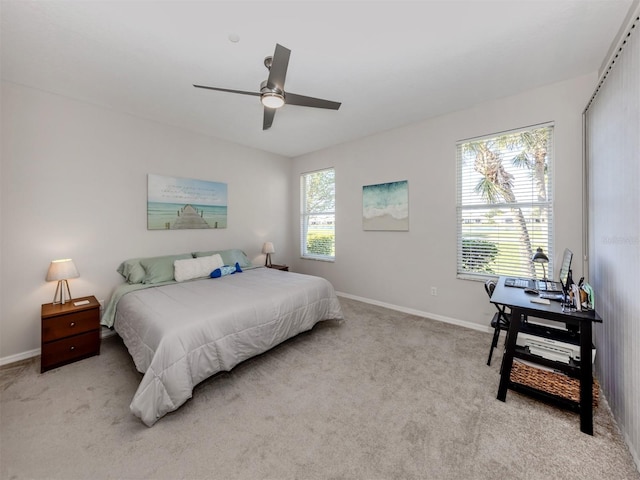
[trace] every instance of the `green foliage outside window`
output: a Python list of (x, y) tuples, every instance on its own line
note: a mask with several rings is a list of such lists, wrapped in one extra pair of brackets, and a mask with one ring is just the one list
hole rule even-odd
[(331, 233), (309, 233), (307, 236), (307, 253), (314, 255), (323, 255), (330, 256), (334, 255), (333, 251), (335, 236)]
[(301, 202), (302, 206), (301, 217), (301, 253), (302, 257), (326, 260), (333, 260), (335, 256), (335, 170), (332, 168), (301, 174)]
[(471, 239), (462, 239), (462, 263), (465, 271), (481, 273), (495, 273), (491, 265), (498, 254), (498, 248), (496, 244), (488, 241)]

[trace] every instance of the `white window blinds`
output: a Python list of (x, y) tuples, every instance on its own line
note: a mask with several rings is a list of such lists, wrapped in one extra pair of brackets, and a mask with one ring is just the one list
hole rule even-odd
[(541, 267), (536, 267), (531, 259), (537, 248), (541, 247), (550, 259), (546, 272), (553, 272), (553, 218), (552, 185), (553, 125), (545, 124), (474, 139), (457, 142), (457, 241), (457, 273), (459, 277), (471, 278), (492, 275), (504, 275), (542, 278), (543, 273)]
[(331, 261), (335, 259), (335, 170), (332, 168), (323, 170), (301, 174), (301, 257)]

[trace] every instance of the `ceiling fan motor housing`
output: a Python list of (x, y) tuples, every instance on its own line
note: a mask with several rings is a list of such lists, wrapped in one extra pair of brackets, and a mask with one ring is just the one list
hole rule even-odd
[(284, 91), (276, 87), (269, 87), (268, 84), (268, 80), (264, 80), (260, 85), (260, 92), (263, 94), (267, 93), (271, 93), (279, 95), (283, 97), (285, 95)]

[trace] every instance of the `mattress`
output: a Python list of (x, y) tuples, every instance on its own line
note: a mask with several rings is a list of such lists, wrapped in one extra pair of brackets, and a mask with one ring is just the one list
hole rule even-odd
[(166, 414), (177, 409), (192, 396), (193, 388), (202, 381), (218, 372), (231, 370), (238, 363), (266, 351), (287, 339), (310, 329), (321, 320), (343, 320), (341, 307), (331, 284), (323, 278), (266, 268), (257, 268), (215, 279), (208, 278), (141, 289), (124, 294), (117, 302), (114, 327), (123, 340), (138, 370), (144, 375), (131, 403), (130, 410), (149, 427)]

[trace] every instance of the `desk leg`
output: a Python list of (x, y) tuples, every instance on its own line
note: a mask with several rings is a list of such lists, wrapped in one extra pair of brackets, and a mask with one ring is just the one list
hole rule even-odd
[(501, 375), (497, 398), (498, 400), (505, 401), (507, 392), (509, 385), (516, 343), (517, 335), (520, 328), (522, 314), (519, 309), (512, 308), (510, 326), (507, 335), (506, 346), (502, 361), (501, 370)]
[(592, 325), (590, 321), (582, 321), (580, 327), (580, 352), (581, 358), (580, 381), (580, 430), (585, 434), (593, 435), (593, 395), (592, 386), (593, 382), (592, 367)]

